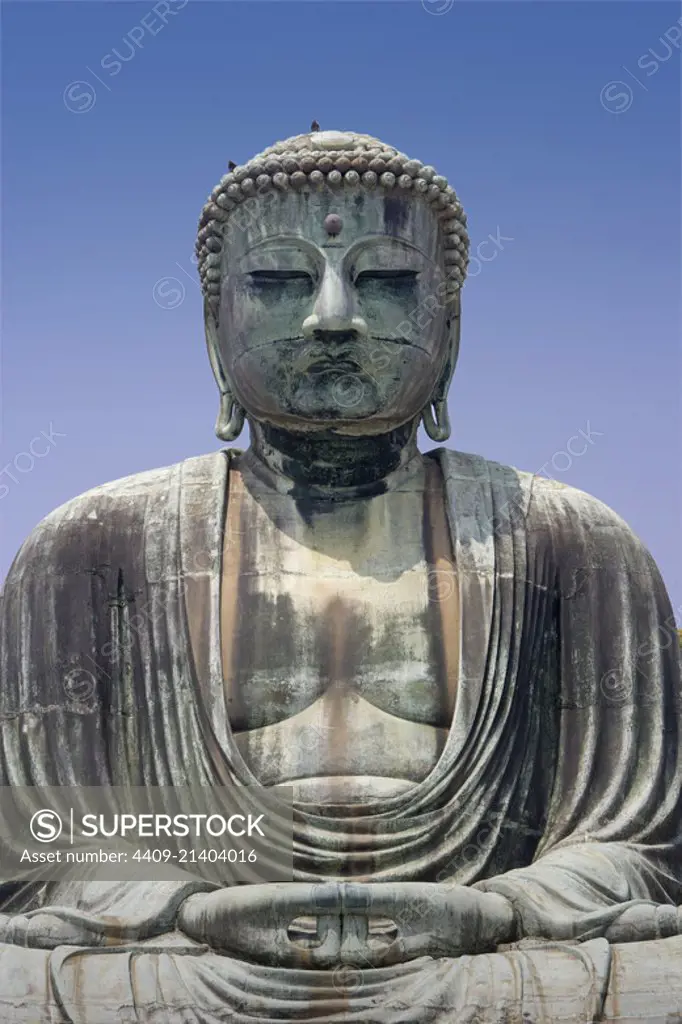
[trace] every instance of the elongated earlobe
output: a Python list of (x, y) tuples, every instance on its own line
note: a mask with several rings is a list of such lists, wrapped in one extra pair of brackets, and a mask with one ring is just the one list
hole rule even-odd
[(446, 399), (440, 399), (431, 402), (424, 410), (422, 414), (422, 421), (426, 432), (430, 439), (436, 442), (441, 442), (445, 441), (450, 437), (451, 431), (451, 427)]
[(451, 426), (447, 404), (447, 396), (454, 372), (459, 352), (461, 321), (461, 308), (459, 295), (454, 302), (453, 307), (446, 322), (446, 329), (448, 333), (448, 355), (439, 380), (428, 404), (422, 412), (422, 423), (429, 438), (436, 442), (443, 442), (449, 439), (451, 432)]
[(219, 412), (215, 427), (216, 436), (221, 440), (228, 442), (236, 439), (242, 431), (245, 420), (245, 410), (236, 400), (230, 391), (221, 392)]
[(245, 411), (233, 395), (228, 378), (223, 368), (220, 358), (216, 314), (209, 301), (205, 299), (204, 310), (205, 332), (207, 349), (211, 366), (220, 394), (220, 400), (219, 411), (215, 426), (215, 433), (219, 439), (227, 442), (235, 440), (242, 431), (245, 420)]

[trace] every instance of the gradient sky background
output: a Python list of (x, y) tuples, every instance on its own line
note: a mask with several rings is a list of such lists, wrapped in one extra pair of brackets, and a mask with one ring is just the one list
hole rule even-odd
[[(0, 577), (31, 528), (53, 508), (96, 484), (220, 447), (213, 434), (218, 399), (204, 351), (200, 294), (192, 258), (199, 209), (231, 159), (241, 163), (273, 141), (307, 130), (313, 117), (324, 127), (364, 130), (437, 167), (458, 190), (468, 214), (473, 246), (498, 231), (509, 239), (494, 261), (476, 267), (464, 293), (462, 354), (451, 392), (452, 447), (549, 475), (595, 494), (626, 518), (657, 558), (681, 621), (680, 486), (682, 445), (680, 331), (680, 52), (660, 40), (682, 15), (679, 3), (599, 3), (449, 2), (243, 3), (190, 1), (163, 25), (147, 3), (5, 3), (4, 8), (4, 325), (0, 459), (17, 481), (2, 475)], [(51, 425), (61, 436), (43, 459), (13, 459)], [(591, 427), (593, 442), (579, 459), (561, 455), (570, 437)], [(115, 75), (117, 56), (130, 56), (130, 31), (141, 43)]]

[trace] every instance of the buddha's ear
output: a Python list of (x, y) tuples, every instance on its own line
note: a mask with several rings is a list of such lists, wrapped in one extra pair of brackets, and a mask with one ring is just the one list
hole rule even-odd
[(230, 389), (228, 379), (222, 363), (219, 347), (219, 341), (217, 315), (215, 308), (208, 298), (204, 298), (204, 314), (205, 336), (210, 365), (221, 394)]
[(451, 428), (447, 404), (447, 396), (456, 365), (459, 352), (461, 315), (461, 305), (459, 291), (454, 298), (447, 303), (445, 323), (446, 339), (446, 357), (440, 374), (428, 404), (422, 413), (423, 425), (429, 437), (436, 442), (442, 442), (450, 438)]
[(241, 405), (235, 399), (230, 381), (224, 366), (219, 342), (218, 323), (215, 309), (205, 297), (204, 302), (204, 318), (206, 343), (210, 363), (220, 394), (220, 405), (215, 427), (215, 432), (218, 438), (225, 441), (234, 441), (239, 435), (244, 426), (245, 418), (245, 412)]
[(447, 303), (446, 312), (445, 329), (448, 337), (447, 354), (445, 362), (432, 396), (432, 401), (445, 400), (447, 396), (456, 365), (459, 353), (461, 322), (461, 295), (459, 291), (454, 298)]

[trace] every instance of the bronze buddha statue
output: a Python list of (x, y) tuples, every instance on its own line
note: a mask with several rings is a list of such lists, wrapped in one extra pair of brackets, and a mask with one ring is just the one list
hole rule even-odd
[[(1, 781), (5, 786), (257, 786), (294, 791), (294, 881), (231, 887), (143, 882), (0, 885), (0, 1017), (17, 1024), (298, 1021), (496, 1024), (508, 1021), (670, 1021), (682, 1012), (682, 808), (680, 802), (680, 664), (669, 599), (652, 558), (622, 520), (598, 500), (557, 482), (442, 447), (422, 455), (416, 444), (419, 424), (439, 444), (448, 439), (447, 394), (457, 358), (468, 243), (465, 215), (455, 193), (435, 170), (363, 134), (317, 131), (279, 143), (222, 178), (202, 213), (198, 244), (208, 350), (221, 398), (216, 434), (233, 443), (248, 419), (251, 443), (101, 486), (51, 513), (29, 537), (11, 569), (2, 598)], [(87, 709), (75, 705), (62, 680), (73, 658), (93, 668), (96, 690)]]

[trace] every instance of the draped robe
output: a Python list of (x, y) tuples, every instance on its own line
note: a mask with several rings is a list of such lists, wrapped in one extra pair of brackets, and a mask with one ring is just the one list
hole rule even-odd
[[(655, 1020), (682, 1009), (681, 938), (663, 937), (652, 923), (650, 941), (610, 946), (602, 934), (627, 910), (682, 903), (682, 823), (680, 745), (680, 664), (670, 602), (652, 558), (622, 520), (599, 501), (571, 488), (469, 455), (442, 449), (432, 454), (442, 469), (459, 589), (461, 647), (456, 702), (447, 744), (429, 776), (404, 793), (353, 809), (351, 818), (330, 817), (321, 806), (297, 810), (294, 828), (296, 881), (346, 877), (344, 862), (364, 881), (452, 881), (502, 893), (512, 901), (521, 934), (550, 940), (474, 957), (431, 959), (365, 971), (344, 988), (332, 972), (289, 970), (251, 964), (207, 950), (173, 930), (175, 911), (193, 883), (0, 883), (0, 1018), (20, 1024), (123, 1024), (128, 1021), (259, 1022), (284, 1020), (479, 1024), (515, 1019), (563, 1021), (616, 1019), (626, 1002), (632, 1020)], [(25, 542), (12, 567), (3, 592), (0, 674), (1, 782), (7, 786), (161, 786), (258, 784), (234, 744), (226, 707), (220, 643), (221, 554), (229, 486), (230, 452), (221, 452), (105, 485), (76, 498), (47, 517)], [(21, 949), (23, 915), (47, 906), (64, 908), (75, 937), (55, 950)], [(64, 682), (81, 672), (94, 682), (87, 700)], [(353, 843), (359, 817), (372, 842), (360, 853)], [(117, 941), (113, 921), (126, 923), (126, 942)]]

